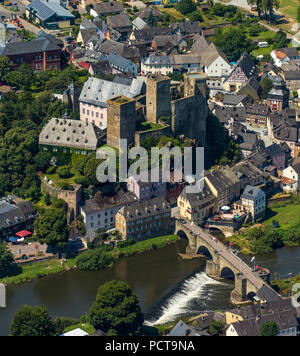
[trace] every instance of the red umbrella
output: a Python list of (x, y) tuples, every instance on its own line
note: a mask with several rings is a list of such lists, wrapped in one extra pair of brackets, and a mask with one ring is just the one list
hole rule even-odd
[(32, 233), (28, 231), (24, 230), (21, 231), (17, 233), (16, 232), (16, 236), (23, 238), (21, 237), (27, 237), (31, 235)]

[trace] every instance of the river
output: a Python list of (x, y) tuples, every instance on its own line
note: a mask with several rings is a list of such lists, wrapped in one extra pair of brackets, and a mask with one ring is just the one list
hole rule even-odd
[[(92, 303), (95, 299), (98, 287), (103, 284), (113, 279), (126, 281), (138, 295), (142, 309), (148, 324), (166, 323), (184, 315), (196, 315), (206, 310), (223, 310), (230, 307), (230, 294), (234, 283), (230, 281), (218, 282), (213, 280), (204, 274), (205, 262), (200, 259), (191, 261), (181, 260), (178, 256), (178, 252), (184, 252), (187, 244), (185, 239), (164, 248), (151, 251), (140, 255), (119, 259), (112, 268), (98, 272), (85, 272), (76, 270), (50, 276), (19, 285), (12, 285), (7, 288), (7, 308), (0, 309), (0, 335), (7, 335), (11, 318), (17, 309), (24, 304), (33, 305), (46, 305), (52, 317), (59, 316), (80, 317), (89, 311)], [(278, 271), (281, 277), (290, 277), (290, 273), (295, 274), (300, 272), (300, 246), (291, 248), (284, 248), (266, 256), (258, 256), (256, 263), (269, 268), (273, 273)], [(250, 261), (251, 257), (247, 256), (243, 259)]]

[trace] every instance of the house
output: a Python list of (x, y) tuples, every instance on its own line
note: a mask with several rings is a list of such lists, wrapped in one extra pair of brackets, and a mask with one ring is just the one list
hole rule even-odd
[(187, 193), (185, 188), (179, 196), (177, 201), (177, 205), (180, 212), (180, 216), (186, 219), (199, 225), (201, 225), (203, 222), (205, 220), (212, 216), (216, 211), (216, 197), (212, 191), (209, 187), (207, 183), (204, 183), (204, 188), (201, 192), (197, 193)]
[(216, 198), (216, 212), (223, 206), (228, 205), (240, 198), (240, 180), (236, 176), (232, 169), (227, 166), (225, 166), (220, 169), (214, 172), (208, 173), (205, 177), (205, 181), (212, 192)]
[[(260, 328), (263, 323), (267, 321), (275, 321), (279, 328), (279, 336), (296, 336), (297, 334), (298, 323), (297, 318), (297, 310), (292, 306), (291, 299), (282, 299), (277, 295), (274, 294), (272, 297), (267, 299), (259, 297), (261, 302), (257, 304), (253, 304), (236, 308), (225, 312), (226, 322), (229, 327), (226, 332), (226, 336), (259, 336), (260, 332)], [(272, 289), (269, 288), (268, 294), (272, 293)], [(265, 289), (267, 287), (261, 287)]]
[(98, 52), (107, 55), (111, 54), (110, 53), (118, 55), (127, 59), (131, 61), (137, 65), (139, 68), (140, 64), (140, 52), (138, 48), (134, 46), (126, 45), (128, 44), (121, 43), (111, 40), (105, 40), (105, 41), (101, 43), (97, 49)]
[(287, 88), (291, 91), (289, 92), (298, 91), (300, 88), (300, 67), (299, 70), (288, 71), (284, 71), (283, 73), (283, 77), (285, 81)]
[(147, 22), (147, 20), (152, 12), (152, 15), (156, 21), (161, 17), (163, 16), (163, 13), (162, 13), (155, 8), (151, 6), (141, 9), (140, 10), (140, 11), (135, 14), (138, 17)]
[(218, 49), (214, 43), (211, 43), (201, 54), (202, 61), (204, 65), (204, 70), (206, 74), (210, 77), (222, 77), (227, 76), (231, 68), (231, 65), (228, 60), (225, 54), (219, 49)]
[(194, 41), (194, 42), (191, 49), (191, 53), (196, 54), (203, 54), (204, 50), (210, 45), (210, 42), (203, 36), (199, 34), (198, 34), (193, 37)]
[(3, 239), (7, 239), (12, 236), (13, 236), (18, 232), (24, 230), (33, 231), (34, 218), (36, 217), (36, 213), (33, 207), (32, 202), (23, 200), (17, 197), (9, 197), (5, 198), (0, 198), (0, 241)]
[(44, 151), (59, 152), (65, 153), (74, 151), (77, 154), (81, 154), (85, 155), (89, 152), (94, 151), (102, 144), (104, 144), (104, 132), (102, 131), (92, 123), (87, 122), (83, 123), (82, 121), (62, 118), (52, 118), (43, 128), (39, 136), (39, 144)]
[(250, 155), (247, 160), (244, 160), (238, 163), (232, 167), (232, 171), (233, 171), (240, 182), (241, 190), (245, 189), (247, 185), (256, 186), (260, 186), (265, 184), (267, 177), (267, 176), (259, 167), (259, 166), (253, 158), (254, 155)]
[(176, 71), (183, 72), (194, 72), (192, 71), (200, 72), (203, 67), (202, 63), (201, 56), (196, 54), (186, 54), (182, 55), (173, 55), (174, 70)]
[(239, 134), (238, 140), (239, 146), (239, 152), (240, 156), (242, 159), (247, 157), (250, 155), (260, 147), (260, 141), (259, 141), (257, 133), (242, 132), (240, 133)]
[(91, 63), (91, 65), (89, 67), (89, 71), (90, 75), (95, 76), (104, 75), (102, 74), (108, 75), (112, 74), (112, 69), (108, 61), (106, 60), (104, 60), (98, 63)]
[(126, 193), (121, 190), (115, 195), (111, 197), (106, 196), (102, 196), (101, 194), (97, 193), (94, 199), (90, 199), (85, 201), (84, 205), (80, 206), (80, 213), (83, 217), (86, 228), (87, 231), (92, 230), (105, 229), (105, 230), (114, 228), (116, 222), (115, 218), (116, 214), (122, 207), (134, 202), (138, 199), (131, 193)]
[(237, 108), (244, 107), (248, 104), (253, 102), (253, 99), (250, 97), (246, 95), (230, 94), (225, 94), (224, 97), (223, 102), (223, 106), (226, 107), (233, 107)]
[(173, 65), (174, 65), (172, 56), (161, 56), (153, 55), (141, 61), (141, 73), (142, 75), (153, 74), (157, 74), (166, 75), (170, 73), (173, 73)]
[(250, 214), (253, 221), (256, 221), (265, 217), (266, 211), (266, 193), (259, 188), (252, 186), (248, 185), (241, 196), (240, 200), (234, 203), (234, 209), (238, 210), (242, 212)]
[(260, 98), (260, 96), (261, 88), (259, 83), (255, 78), (251, 77), (247, 82), (245, 82), (238, 92), (239, 95), (246, 95), (250, 96), (253, 100), (257, 100), (257, 102)]
[(293, 47), (291, 48), (285, 48), (277, 50), (276, 49), (271, 52), (271, 56), (274, 62), (275, 66), (280, 67), (282, 67), (282, 65), (292, 60), (300, 59), (300, 55), (297, 49)]
[(168, 183), (159, 181), (160, 182), (151, 182), (151, 173), (149, 170), (148, 181), (149, 182), (143, 182), (139, 180), (137, 180), (137, 178), (133, 176), (129, 177), (127, 181), (127, 190), (135, 194), (140, 201), (148, 200), (152, 199), (156, 197), (161, 197), (165, 199), (166, 197), (167, 184)]
[(128, 15), (126, 14), (120, 14), (118, 15), (108, 16), (106, 20), (109, 27), (110, 28), (117, 31), (122, 34), (127, 35), (131, 32), (133, 27), (130, 19)]
[(278, 171), (282, 171), (283, 170), (287, 167), (289, 159), (291, 158), (291, 151), (287, 144), (283, 143), (281, 144), (277, 144), (275, 143), (270, 146), (266, 147), (265, 150), (267, 151), (270, 156), (272, 160), (272, 164), (275, 166)]
[(129, 37), (129, 44), (134, 45), (144, 45), (147, 47), (151, 47), (152, 43), (153, 40), (155, 36), (167, 35), (171, 35), (173, 34), (173, 30), (169, 28), (152, 27), (148, 26), (141, 29), (133, 29), (133, 30)]
[(200, 336), (200, 333), (193, 327), (189, 326), (182, 321), (180, 319), (176, 325), (170, 332), (168, 335), (170, 337), (185, 337), (196, 336)]
[(15, 67), (19, 66), (23, 63), (30, 65), (32, 69), (36, 72), (43, 71), (50, 69), (60, 69), (61, 65), (61, 47), (57, 43), (52, 40), (53, 39), (49, 36), (37, 38), (31, 41), (15, 43), (11, 43), (7, 44), (2, 54), (2, 55), (6, 56), (11, 60)]
[(138, 71), (138, 68), (136, 64), (129, 60), (120, 56), (110, 53), (106, 58), (113, 70), (112, 72), (113, 74), (120, 73), (127, 73), (136, 76)]
[(109, 100), (120, 95), (123, 95), (130, 98), (133, 98), (143, 93), (145, 86), (144, 81), (137, 79), (133, 79), (130, 85), (120, 84), (96, 78), (90, 77), (85, 83), (79, 98), (80, 106), (80, 121), (89, 122), (94, 124), (101, 129), (105, 129), (107, 126), (107, 100)]
[(26, 16), (31, 19), (44, 28), (50, 30), (55, 30), (70, 27), (75, 24), (75, 16), (73, 15), (67, 10), (58, 3), (54, 1), (34, 0), (26, 6)]
[(225, 90), (229, 92), (238, 92), (249, 79), (253, 78), (257, 79), (259, 71), (250, 55), (248, 53), (244, 53), (237, 63), (236, 63), (234, 67), (224, 82)]
[(294, 163), (289, 167), (283, 170), (282, 177), (283, 190), (285, 191), (292, 192), (298, 192), (300, 189), (300, 162), (298, 161), (299, 162)]
[(248, 125), (255, 127), (260, 127), (267, 128), (267, 121), (270, 110), (269, 106), (265, 104), (254, 103), (252, 104), (247, 104), (246, 107), (246, 121)]
[(70, 331), (60, 335), (60, 336), (67, 337), (84, 337), (89, 335), (88, 333), (83, 330), (79, 328), (77, 328), (75, 329)]
[(93, 8), (89, 11), (91, 16), (102, 18), (100, 17), (115, 15), (120, 15), (122, 14), (124, 9), (120, 1), (110, 1), (108, 2), (102, 2), (93, 4)]
[(202, 32), (202, 28), (200, 27), (198, 22), (183, 21), (185, 22), (170, 24), (170, 26), (173, 30), (176, 35), (181, 36), (189, 37), (193, 37), (197, 34), (199, 34), (199, 36)]
[(89, 28), (85, 29), (80, 29), (76, 40), (79, 44), (80, 43), (85, 46), (91, 41), (98, 41), (99, 39), (96, 28)]
[(289, 101), (289, 91), (286, 86), (284, 81), (281, 76), (276, 76), (278, 77), (273, 78), (273, 86), (269, 93), (268, 92), (267, 97), (265, 101), (269, 106), (271, 110), (271, 111), (280, 112), (284, 109), (288, 107)]
[(162, 50), (167, 46), (174, 48), (174, 47), (181, 48), (185, 48), (187, 47), (187, 43), (185, 38), (181, 36), (173, 35), (158, 35), (153, 38), (152, 43), (152, 48), (156, 50)]
[(147, 26), (149, 25), (144, 21), (144, 20), (139, 17), (137, 17), (132, 21), (133, 29), (140, 30), (141, 30)]
[(123, 239), (145, 240), (156, 236), (167, 235), (173, 232), (174, 227), (171, 217), (171, 207), (167, 201), (162, 198), (155, 198), (150, 200), (129, 204), (121, 208), (116, 215), (116, 227), (122, 236)]

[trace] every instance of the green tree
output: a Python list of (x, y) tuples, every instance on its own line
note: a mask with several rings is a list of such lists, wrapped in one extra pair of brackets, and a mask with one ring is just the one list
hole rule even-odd
[(237, 61), (241, 56), (245, 52), (251, 53), (254, 48), (252, 41), (248, 39), (244, 31), (239, 27), (229, 27), (217, 32), (213, 40), (213, 41), (226, 55), (229, 61)]
[(67, 218), (66, 213), (63, 209), (51, 208), (43, 211), (39, 217), (35, 221), (35, 228), (36, 236), (41, 243), (45, 243), (49, 246), (60, 250), (65, 249), (68, 238), (68, 233)]
[(268, 93), (269, 93), (273, 86), (273, 82), (269, 77), (265, 77), (261, 80), (260, 84), (262, 89), (261, 96), (262, 99), (266, 99)]
[(260, 328), (260, 336), (277, 336), (279, 332), (279, 328), (276, 322), (274, 321), (269, 321), (262, 323), (262, 324)]
[(44, 172), (46, 172), (47, 168), (50, 166), (50, 161), (52, 157), (51, 153), (47, 151), (41, 151), (35, 156), (34, 161), (36, 165), (37, 170)]
[(222, 322), (214, 320), (211, 320), (209, 327), (209, 333), (214, 336), (218, 336), (225, 325)]
[(6, 75), (10, 72), (11, 72), (13, 68), (13, 64), (9, 59), (8, 57), (4, 56), (0, 56), (0, 76), (1, 80), (6, 80)]
[(149, 26), (154, 27), (156, 23), (156, 20), (154, 16), (152, 11), (150, 11), (148, 16), (147, 17), (145, 21)]
[(193, 1), (194, 0), (180, 0), (176, 7), (177, 10), (184, 15), (186, 15), (193, 12), (197, 10), (197, 6), (196, 5)]
[(23, 305), (15, 314), (11, 322), (10, 327), (10, 336), (55, 336), (55, 327), (53, 322), (49, 316), (46, 308), (42, 306), (36, 306), (32, 307), (27, 305)]
[(299, 24), (300, 22), (300, 6), (298, 6), (297, 11), (297, 20)]
[(122, 336), (137, 335), (141, 333), (141, 329), (144, 321), (144, 318), (140, 308), (137, 295), (133, 293), (128, 284), (123, 282), (116, 281), (112, 281), (105, 284), (99, 288), (96, 300), (93, 304), (90, 313), (90, 322), (96, 329), (100, 329), (106, 332), (112, 329), (117, 335)]
[(104, 247), (100, 247), (90, 250), (84, 252), (79, 255), (76, 260), (76, 266), (81, 270), (85, 270), (96, 271), (101, 270), (107, 267), (112, 264), (113, 260), (113, 258), (110, 251), (110, 248), (106, 248), (109, 246), (102, 246)]
[(71, 175), (71, 168), (68, 166), (63, 166), (58, 168), (57, 172), (60, 178), (69, 178)]
[(277, 10), (278, 10), (280, 6), (280, 0), (262, 0), (262, 6), (261, 4), (262, 10), (269, 18), (273, 18), (276, 9)]
[(47, 206), (51, 205), (51, 197), (49, 193), (47, 192), (45, 195), (44, 199), (45, 203)]
[(0, 272), (8, 272), (14, 268), (16, 266), (13, 255), (12, 254), (5, 243), (0, 243)]
[(252, 6), (255, 5), (257, 6), (258, 17), (261, 18), (262, 12), (262, 0), (247, 0), (248, 4)]

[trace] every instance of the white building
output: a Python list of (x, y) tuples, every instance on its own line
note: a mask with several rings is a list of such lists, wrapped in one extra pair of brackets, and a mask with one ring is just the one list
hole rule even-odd
[(166, 75), (172, 73), (173, 73), (173, 58), (170, 56), (159, 56), (153, 55), (141, 61), (141, 73), (142, 75), (153, 74), (157, 74)]
[(259, 188), (253, 186), (247, 185), (241, 197), (241, 198), (238, 202), (234, 203), (234, 207), (238, 210), (242, 211), (242, 212), (251, 214), (253, 221), (260, 219), (265, 217), (266, 209), (266, 194)]
[(282, 180), (283, 190), (289, 192), (296, 192), (300, 190), (300, 182), (299, 178), (300, 174), (300, 162), (296, 164), (294, 164), (283, 170), (283, 175)]
[(203, 63), (204, 63), (204, 70), (206, 74), (210, 77), (225, 77), (229, 74), (231, 69), (231, 65), (228, 60), (226, 56), (221, 50), (217, 48), (215, 44), (211, 43), (205, 50), (201, 55)]
[(92, 77), (90, 77), (85, 83), (79, 98), (80, 108), (80, 120), (93, 123), (102, 130), (107, 127), (107, 101), (115, 97), (122, 95), (131, 98), (140, 95), (144, 87), (144, 81), (139, 79), (132, 79), (131, 84), (129, 85), (112, 82)]
[(138, 200), (133, 193), (124, 193), (123, 191), (119, 191), (115, 196), (111, 197), (107, 197), (97, 196), (93, 199), (87, 200), (84, 205), (80, 207), (80, 213), (83, 217), (86, 228), (86, 231), (93, 230), (97, 230), (101, 228), (106, 230), (111, 229), (115, 227), (115, 215), (123, 206)]

